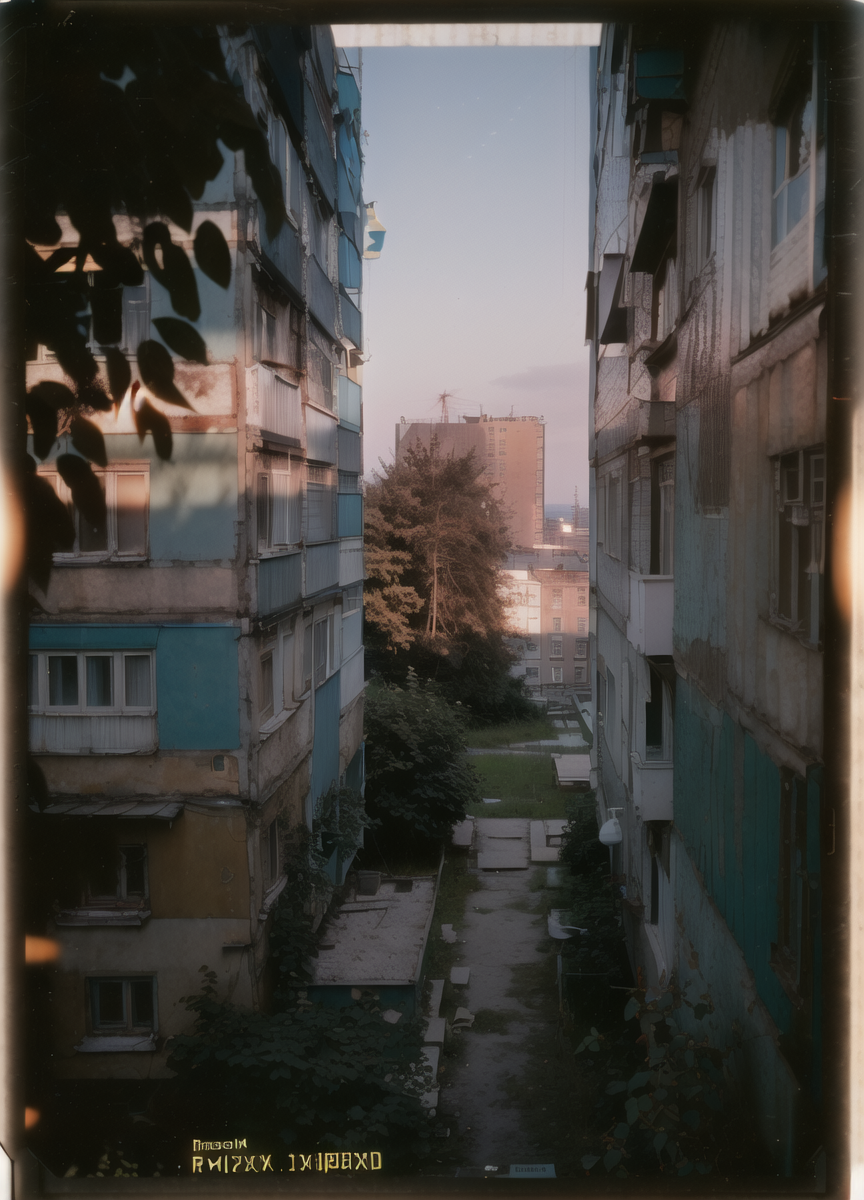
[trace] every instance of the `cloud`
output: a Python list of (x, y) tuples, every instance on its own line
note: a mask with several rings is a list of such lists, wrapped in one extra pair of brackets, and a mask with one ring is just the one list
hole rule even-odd
[(491, 381), (493, 385), (511, 389), (554, 390), (576, 387), (577, 381), (578, 363), (569, 363), (534, 367), (524, 372), (497, 378)]

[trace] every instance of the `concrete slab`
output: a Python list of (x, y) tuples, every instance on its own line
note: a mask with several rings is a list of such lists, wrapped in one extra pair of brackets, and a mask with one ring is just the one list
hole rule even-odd
[(466, 1028), (470, 1028), (475, 1019), (475, 1015), (464, 1007), (457, 1007), (454, 1016), (453, 1023), (453, 1027)]
[(441, 924), (441, 936), (444, 941), (449, 944), (453, 944), (457, 941), (457, 937), (456, 933), (453, 929), (452, 924)]
[(478, 868), (483, 871), (500, 870), (525, 870), (528, 866), (528, 857), (527, 848), (520, 844), (508, 849), (482, 851), (478, 855)]
[(474, 822), (473, 818), (467, 818), (455, 826), (451, 835), (451, 841), (454, 846), (459, 847), (470, 847), (472, 843), (474, 834)]
[(403, 1014), (397, 1010), (391, 1009), (381, 1012), (382, 1019), (389, 1023), (393, 1024), (397, 1024)]
[(496, 804), (501, 803), (501, 799), (487, 798), (483, 798), (482, 801), (485, 804)]
[(450, 980), (451, 984), (459, 986), (464, 986), (468, 984), (470, 976), (470, 968), (464, 967), (452, 967), (450, 974)]
[(439, 1093), (439, 1089), (435, 1089), (426, 1093), (421, 1096), (420, 1101), (422, 1107), (428, 1110), (434, 1110), (438, 1108)]
[(445, 1018), (438, 1016), (429, 1019), (427, 1023), (424, 1039), (426, 1044), (436, 1046), (442, 1047), (444, 1043), (446, 1032), (446, 1023)]
[(544, 821), (532, 821), (530, 827), (531, 861), (535, 863), (554, 862), (559, 859), (560, 843), (563, 830), (567, 823), (563, 820), (557, 819)]
[(431, 981), (431, 994), (428, 1005), (428, 1009), (430, 1017), (437, 1018), (439, 1013), (442, 999), (445, 981), (442, 979), (436, 979)]
[(441, 1051), (439, 1047), (435, 1045), (424, 1045), (421, 1051), (422, 1056), (431, 1069), (433, 1080), (437, 1080), (437, 1075)]
[(478, 834), (482, 837), (524, 837), (528, 831), (528, 820), (518, 818), (481, 818), (478, 822)]
[(590, 780), (590, 756), (586, 754), (572, 754), (568, 755), (560, 755), (553, 757), (557, 780), (559, 787), (575, 786), (577, 784), (583, 784), (587, 786)]

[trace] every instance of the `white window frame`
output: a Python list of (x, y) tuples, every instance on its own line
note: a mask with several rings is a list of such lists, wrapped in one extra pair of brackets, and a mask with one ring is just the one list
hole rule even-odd
[(552, 636), (550, 639), (550, 648), (549, 657), (554, 659), (563, 658), (563, 637), (558, 637)]
[[(118, 651), (95, 649), (76, 651), (61, 649), (49, 649), (30, 652), (31, 656), (37, 658), (37, 695), (34, 703), (28, 703), (30, 714), (56, 715), (84, 714), (93, 717), (119, 715), (152, 715), (156, 713), (155, 655), (151, 649), (132, 648)], [(72, 705), (49, 705), (49, 676), (48, 659), (57, 657), (75, 658), (78, 664), (77, 669), (78, 700)], [(113, 659), (112, 679), (113, 703), (109, 706), (86, 705), (86, 660), (90, 657), (104, 657)], [(124, 660), (128, 657), (145, 657), (149, 657), (150, 673), (150, 704), (146, 706), (129, 705), (125, 704), (125, 681)]]
[[(812, 447), (805, 450), (793, 451), (777, 456), (773, 461), (776, 516), (774, 528), (773, 581), (770, 609), (771, 616), (779, 625), (802, 638), (810, 647), (819, 645), (824, 602), (822, 593), (825, 571), (825, 499), (826, 459), (824, 447)], [(809, 576), (809, 623), (805, 626), (805, 613), (799, 613), (798, 600), (802, 573)], [(781, 579), (784, 568), (781, 559), (784, 524), (788, 526), (789, 560), (784, 566), (789, 578)], [(803, 547), (810, 560), (806, 566), (800, 561), (802, 528), (810, 529), (810, 547)], [(789, 591), (789, 613), (781, 612), (780, 595), (785, 586)], [(797, 484), (790, 485), (792, 462), (797, 459)]]
[[(129, 975), (102, 975), (87, 977), (87, 1025), (95, 1036), (127, 1036), (138, 1033), (155, 1034), (158, 1030), (158, 1000), (155, 974)], [(117, 984), (123, 984), (125, 1020), (123, 1024), (102, 1022), (98, 1017), (99, 1003), (94, 989), (103, 984)], [(134, 1023), (133, 1016), (131, 984), (141, 983), (150, 981), (152, 992), (152, 1008), (153, 1018), (150, 1024)]]
[(563, 667), (552, 667), (552, 683), (563, 683)]
[[(150, 465), (148, 460), (138, 461), (114, 462), (107, 468), (93, 468), (93, 473), (103, 484), (107, 514), (107, 549), (81, 552), (79, 534), (81, 515), (74, 506), (71, 492), (54, 465), (47, 463), (39, 466), (38, 473), (51, 484), (59, 498), (70, 510), (75, 525), (76, 535), (73, 550), (57, 552), (53, 555), (54, 562), (61, 564), (77, 561), (86, 562), (113, 561), (146, 561), (149, 555), (150, 509)], [(118, 545), (117, 481), (120, 476), (144, 476), (144, 551), (120, 551)]]
[(696, 262), (697, 272), (702, 270), (716, 253), (716, 224), (717, 176), (716, 163), (705, 163), (700, 170), (697, 182), (697, 233)]
[[(271, 645), (262, 650), (258, 660), (258, 707), (259, 725), (263, 725), (274, 716), (275, 670), (275, 646)], [(269, 688), (267, 676), (268, 665), (269, 663)]]
[(301, 541), (303, 524), (303, 478), (302, 467), (285, 456), (284, 465), (287, 469), (258, 470), (256, 484), (256, 537), (259, 555), (265, 555), (271, 551), (280, 551), (287, 546), (297, 545)]

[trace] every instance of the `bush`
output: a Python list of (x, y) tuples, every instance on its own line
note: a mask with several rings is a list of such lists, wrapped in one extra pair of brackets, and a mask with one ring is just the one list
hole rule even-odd
[(467, 806), (480, 798), (478, 777), (465, 756), (464, 717), (441, 697), (433, 684), (421, 685), (410, 669), (405, 689), (377, 682), (367, 690), (365, 707), (366, 775), (366, 804), (368, 815), (381, 826), (381, 841), (439, 840), (448, 836), (454, 824), (465, 818)]

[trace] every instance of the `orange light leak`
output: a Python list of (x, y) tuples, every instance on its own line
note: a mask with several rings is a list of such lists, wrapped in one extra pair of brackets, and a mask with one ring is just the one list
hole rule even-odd
[(31, 1129), (39, 1122), (41, 1115), (38, 1109), (29, 1107), (25, 1107), (25, 1129)]
[(837, 497), (835, 508), (833, 538), (833, 579), (835, 595), (839, 609), (846, 620), (851, 620), (852, 608), (852, 580), (850, 546), (852, 509), (852, 500), (851, 489), (847, 484)]
[(49, 938), (27, 935), (25, 939), (25, 960), (28, 965), (44, 963), (54, 961), (60, 957), (61, 949), (59, 942)]
[(8, 480), (0, 480), (0, 487), (3, 493), (0, 499), (0, 586), (5, 591), (11, 590), (17, 580), (23, 562), (24, 544), (24, 519), (20, 499)]

